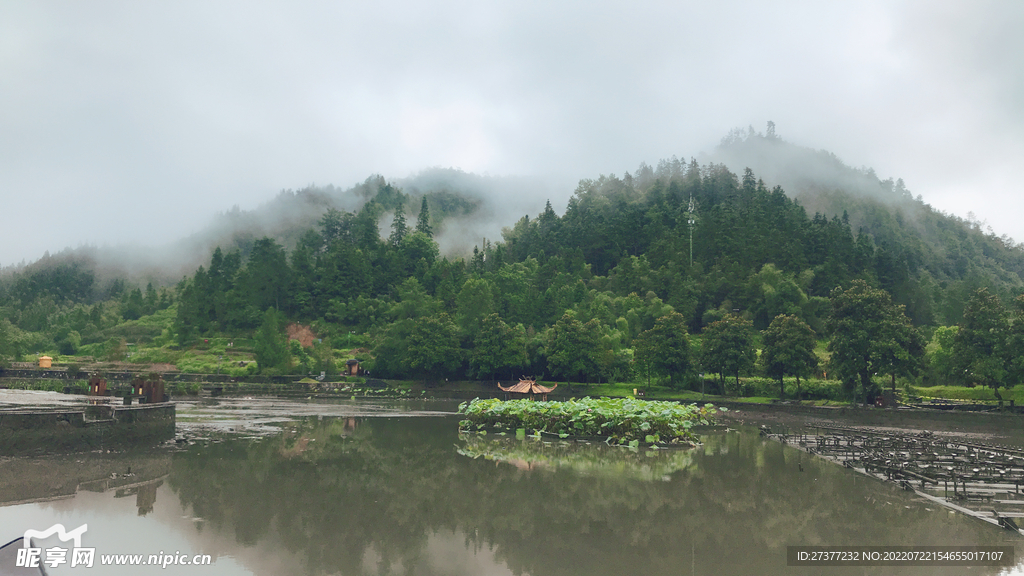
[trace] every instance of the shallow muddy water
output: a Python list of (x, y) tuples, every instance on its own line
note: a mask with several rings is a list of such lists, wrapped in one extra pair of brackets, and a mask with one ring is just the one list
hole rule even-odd
[[(529, 575), (1000, 574), (1002, 567), (890, 567), (822, 568), (787, 566), (787, 546), (832, 545), (922, 546), (1009, 545), (1023, 559), (1020, 537), (761, 436), (752, 428), (706, 434), (698, 449), (646, 451), (544, 440), (458, 434), (454, 403), (367, 401), (329, 403), (221, 400), (179, 406), (179, 442), (143, 451), (0, 459), (0, 543), (61, 523), (69, 530), (87, 523), (82, 545), (96, 548), (96, 574), (300, 574)], [(210, 554), (210, 566), (99, 566), (102, 556), (130, 554), (187, 556)], [(47, 569), (50, 574), (76, 574), (84, 570), (64, 565)]]

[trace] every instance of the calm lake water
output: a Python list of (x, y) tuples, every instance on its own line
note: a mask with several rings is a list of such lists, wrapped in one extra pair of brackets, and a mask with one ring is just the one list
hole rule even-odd
[[(707, 434), (696, 449), (649, 451), (493, 436), (458, 437), (454, 404), (424, 403), (247, 403), (225, 402), (182, 406), (179, 427), (187, 429), (191, 442), (138, 452), (0, 459), (0, 541), (11, 541), (27, 529), (43, 529), (60, 522), (69, 530), (88, 523), (82, 546), (96, 547), (96, 557), (114, 554), (209, 554), (208, 566), (97, 566), (86, 574), (295, 574), (528, 575), (999, 574), (1007, 569), (979, 567), (882, 567), (826, 568), (787, 567), (786, 552), (790, 545), (1013, 545), (1019, 562), (1024, 551), (1018, 536), (760, 436), (752, 429)], [(62, 565), (49, 574), (78, 574), (85, 570)]]

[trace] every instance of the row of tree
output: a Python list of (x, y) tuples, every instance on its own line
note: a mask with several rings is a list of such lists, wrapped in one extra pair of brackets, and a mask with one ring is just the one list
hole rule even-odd
[[(329, 322), (368, 331), (392, 320), (379, 312), (400, 302), (403, 284), (412, 277), (455, 321), (469, 300), (493, 300), (491, 307), (508, 321), (541, 330), (556, 323), (566, 309), (576, 309), (592, 290), (617, 298), (651, 293), (685, 317), (688, 328), (693, 333), (737, 310), (761, 331), (779, 314), (796, 315), (823, 335), (830, 291), (858, 279), (889, 292), (916, 326), (954, 324), (962, 317), (963, 303), (976, 288), (993, 283), (980, 269), (954, 270), (928, 265), (919, 245), (900, 245), (890, 238), (881, 243), (863, 231), (853, 234), (847, 215), (808, 217), (803, 208), (777, 187), (770, 190), (748, 170), (740, 180), (721, 165), (700, 166), (695, 163), (667, 173), (668, 182), (643, 176), (582, 181), (561, 218), (548, 205), (536, 219), (525, 217), (503, 233), (503, 242), (483, 242), (468, 259), (440, 259), (424, 195), (415, 229), (405, 224), (405, 194), (384, 182), (359, 212), (327, 211), (317, 229), (305, 231), (290, 254), (273, 238), (256, 239), (249, 253), (215, 251), (209, 266), (179, 285), (180, 302), (178, 332), (182, 343), (210, 330), (233, 331), (255, 330), (265, 309), (272, 305), (293, 320)], [(1013, 284), (997, 283), (1001, 298), (1013, 297)], [(379, 229), (380, 220), (392, 217), (389, 235)]]
[[(692, 342), (684, 316), (671, 310), (633, 338), (630, 349), (621, 354), (603, 334), (597, 318), (583, 323), (569, 310), (544, 333), (534, 333), (519, 325), (508, 325), (498, 313), (486, 316), (469, 338), (461, 338), (459, 326), (445, 313), (422, 316), (407, 323), (397, 322), (388, 328), (378, 349), (378, 367), (386, 373), (403, 373), (429, 378), (460, 375), (464, 366), (476, 377), (508, 376), (527, 371), (573, 381), (608, 378), (622, 361), (632, 377), (650, 385), (652, 379), (663, 378), (676, 386), (694, 381), (699, 371), (737, 378), (760, 371), (779, 380), (780, 394), (784, 395), (783, 377), (790, 376), (803, 377), (812, 376), (820, 366), (816, 351), (819, 336), (797, 315), (778, 314), (764, 331), (756, 331), (752, 321), (733, 313), (704, 327), (697, 345)], [(874, 390), (873, 375), (887, 374), (894, 388), (897, 376), (911, 375), (921, 365), (924, 349), (919, 331), (912, 326), (901, 305), (894, 304), (887, 293), (859, 280), (832, 292), (827, 328), (830, 359), (827, 367), (846, 384), (847, 392), (865, 397)]]
[[(385, 186), (358, 214), (328, 210), (317, 229), (306, 232), (290, 256), (270, 237), (256, 241), (244, 267), (239, 253), (215, 251), (209, 267), (179, 285), (177, 332), (180, 344), (209, 331), (255, 330), (268, 306), (288, 316), (375, 334), (376, 368), (382, 376), (435, 375), (489, 377), (521, 371), (579, 380), (619, 380), (658, 373), (675, 382), (686, 373), (677, 354), (647, 342), (670, 343), (664, 318), (671, 318), (674, 334), (700, 333), (702, 346), (688, 364), (717, 374), (746, 374), (755, 367), (754, 341), (763, 346), (761, 366), (771, 376), (810, 374), (813, 354), (793, 342), (812, 342), (830, 335), (831, 371), (843, 375), (849, 389), (868, 393), (873, 375), (914, 375), (922, 369), (923, 339), (905, 305), (897, 304), (883, 286), (890, 285), (892, 252), (875, 246), (869, 236), (852, 234), (846, 217), (807, 219), (801, 208), (778, 189), (769, 192), (748, 170), (741, 185), (722, 166), (691, 167), (665, 188), (656, 179), (644, 194), (613, 179), (582, 183), (563, 218), (555, 215), (549, 204), (537, 219), (524, 218), (498, 243), (485, 242), (468, 260), (439, 258), (424, 197), (415, 231), (406, 227), (402, 192)], [(696, 234), (694, 264), (683, 244), (695, 215), (683, 200), (686, 181), (705, 206)], [(394, 209), (391, 234), (385, 239), (376, 226), (385, 205)], [(622, 256), (612, 265), (600, 245), (616, 238)], [(714, 241), (699, 241), (700, 234), (716, 236)], [(716, 262), (706, 272), (700, 260)]]

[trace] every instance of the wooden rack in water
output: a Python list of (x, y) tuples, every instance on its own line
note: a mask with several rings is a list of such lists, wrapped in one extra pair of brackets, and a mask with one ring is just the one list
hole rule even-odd
[[(776, 433), (763, 426), (760, 434), (787, 443), (795, 443), (805, 450), (879, 478), (894, 482), (925, 497), (987, 521), (1015, 531), (1019, 528), (1013, 519), (1024, 517), (1024, 449), (993, 444), (963, 441), (935, 435), (929, 432), (913, 433), (818, 424), (809, 426), (799, 433)], [(978, 510), (979, 505), (988, 508), (991, 512)]]

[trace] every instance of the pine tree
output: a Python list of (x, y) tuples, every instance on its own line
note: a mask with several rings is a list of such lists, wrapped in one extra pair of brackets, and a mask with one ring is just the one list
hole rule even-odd
[(151, 314), (158, 309), (158, 298), (157, 293), (151, 281), (147, 285), (144, 300), (144, 308), (146, 314)]
[(416, 230), (432, 238), (433, 234), (430, 224), (430, 217), (427, 199), (427, 197), (423, 195), (421, 209), (417, 221)]
[(392, 223), (392, 232), (389, 239), (392, 246), (399, 246), (406, 235), (408, 230), (404, 213), (404, 202), (400, 202), (395, 211), (394, 219)]

